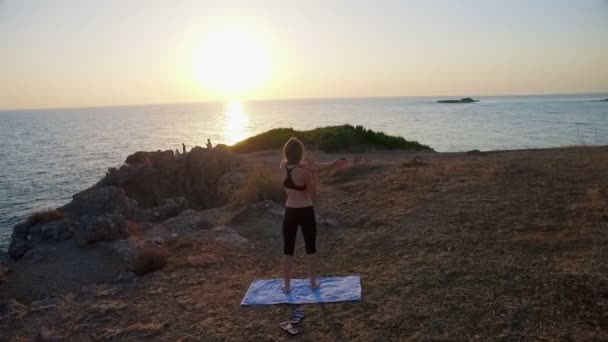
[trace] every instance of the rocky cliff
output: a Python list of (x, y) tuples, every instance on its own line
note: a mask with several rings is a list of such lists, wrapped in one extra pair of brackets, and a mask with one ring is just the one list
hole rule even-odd
[(140, 208), (152, 208), (165, 206), (167, 201), (178, 200), (180, 205), (200, 210), (225, 204), (227, 198), (226, 183), (233, 174), (232, 170), (237, 169), (238, 159), (236, 155), (226, 148), (221, 146), (213, 149), (204, 149), (197, 146), (188, 153), (177, 156), (171, 151), (143, 152), (138, 152), (128, 157), (123, 166), (117, 169), (110, 169), (107, 174), (95, 187), (103, 187), (114, 186), (123, 190), (128, 198), (136, 200)]
[(14, 227), (8, 254), (15, 259), (19, 259), (36, 246), (73, 239), (81, 244), (99, 241), (110, 241), (128, 238), (127, 221), (139, 223), (158, 223), (177, 215), (187, 209), (201, 210), (220, 206), (227, 203), (232, 191), (242, 179), (242, 175), (244, 171), (240, 171), (238, 157), (226, 148), (205, 149), (197, 147), (188, 153), (177, 156), (171, 151), (137, 152), (127, 157), (125, 164), (118, 168), (109, 169), (106, 175), (95, 185), (75, 195), (70, 203), (57, 209), (60, 214), (48, 219), (29, 220)]
[[(110, 169), (99, 182), (88, 189), (74, 195), (71, 202), (54, 210), (34, 214), (27, 220), (14, 227), (8, 253), (12, 260), (9, 266), (19, 270), (12, 275), (7, 289), (14, 292), (14, 297), (26, 301), (44, 297), (57, 292), (73, 291), (89, 283), (134, 277), (137, 274), (144, 274), (164, 266), (167, 257), (164, 245), (166, 241), (191, 234), (207, 234), (209, 238), (236, 244), (241, 244), (245, 240), (228, 227), (223, 226), (217, 218), (217, 208), (227, 205), (234, 191), (243, 181), (247, 172), (240, 156), (220, 146), (213, 149), (195, 148), (185, 154), (176, 155), (171, 151), (137, 152), (129, 156), (121, 167)], [(3, 275), (11, 273), (4, 270)]]

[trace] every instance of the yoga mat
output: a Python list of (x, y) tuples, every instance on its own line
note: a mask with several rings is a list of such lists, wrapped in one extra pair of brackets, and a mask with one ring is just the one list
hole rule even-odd
[(317, 278), (321, 287), (313, 292), (310, 288), (310, 279), (291, 279), (291, 292), (286, 294), (282, 291), (281, 287), (284, 283), (283, 279), (270, 279), (254, 280), (250, 286), (241, 303), (241, 306), (254, 305), (268, 305), (285, 303), (292, 304), (319, 303), (349, 301), (361, 301), (361, 287), (359, 274), (354, 276), (336, 277), (329, 277)]

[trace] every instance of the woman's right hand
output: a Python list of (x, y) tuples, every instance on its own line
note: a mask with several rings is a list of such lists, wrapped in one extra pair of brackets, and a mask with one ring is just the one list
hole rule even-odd
[(343, 158), (335, 160), (331, 163), (331, 168), (335, 169), (339, 169), (348, 167), (350, 165), (349, 161)]

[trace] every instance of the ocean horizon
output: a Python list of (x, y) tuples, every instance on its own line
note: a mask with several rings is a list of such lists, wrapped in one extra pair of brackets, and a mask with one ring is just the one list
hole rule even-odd
[(344, 124), (361, 125), (367, 128), (427, 144), (439, 152), (462, 152), (470, 150), (499, 150), (608, 144), (608, 102), (595, 102), (607, 96), (600, 94), (574, 94), (570, 95), (472, 96), (481, 102), (470, 104), (438, 104), (436, 100), (455, 99), (465, 96), (447, 96), (336, 98), (215, 102), (38, 109), (0, 110), (0, 140), (4, 147), (0, 153), (3, 162), (0, 166), (0, 250), (6, 250), (13, 226), (34, 211), (57, 207), (68, 202), (72, 195), (96, 183), (105, 173), (108, 168), (120, 165), (128, 155), (140, 150), (182, 150), (182, 142), (189, 150), (194, 146), (204, 146), (208, 138), (215, 144), (231, 144), (272, 128), (289, 127), (296, 129), (309, 129), (321, 126)]
[(511, 94), (497, 94), (475, 95), (466, 94), (456, 95), (398, 95), (376, 96), (342, 96), (320, 97), (309, 97), (249, 99), (215, 100), (172, 101), (168, 102), (132, 103), (114, 104), (108, 105), (98, 104), (71, 106), (56, 106), (5, 108), (0, 108), (0, 112), (8, 112), (48, 110), (68, 110), (79, 109), (102, 108), (132, 107), (145, 106), (172, 105), (215, 104), (226, 104), (234, 101), (247, 103), (266, 102), (286, 102), (309, 101), (338, 100), (346, 100), (357, 99), (361, 100), (370, 99), (431, 99), (439, 100), (450, 99), (460, 99), (469, 97), (477, 99), (482, 98), (522, 98), (520, 99), (539, 97), (580, 97), (591, 101), (598, 100), (604, 100), (608, 97), (608, 93), (594, 92), (585, 92), (581, 93), (565, 93)]

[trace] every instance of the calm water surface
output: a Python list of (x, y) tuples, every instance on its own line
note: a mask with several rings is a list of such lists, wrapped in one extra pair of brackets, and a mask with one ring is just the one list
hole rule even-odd
[(304, 129), (333, 124), (352, 123), (425, 143), (439, 151), (489, 150), (563, 146), (577, 144), (608, 144), (608, 102), (592, 102), (591, 99), (606, 98), (606, 95), (577, 95), (573, 96), (500, 97), (480, 97), (481, 102), (473, 104), (437, 104), (437, 98), (381, 98), (294, 100), (249, 102), (180, 104), (45, 110), (0, 111), (0, 249), (6, 249), (13, 226), (32, 211), (55, 207), (67, 203), (73, 194), (97, 182), (109, 167), (120, 165), (127, 156), (137, 150), (181, 149), (182, 142), (188, 146), (203, 145), (208, 137), (215, 143), (233, 143), (246, 137), (275, 127), (289, 127)]

